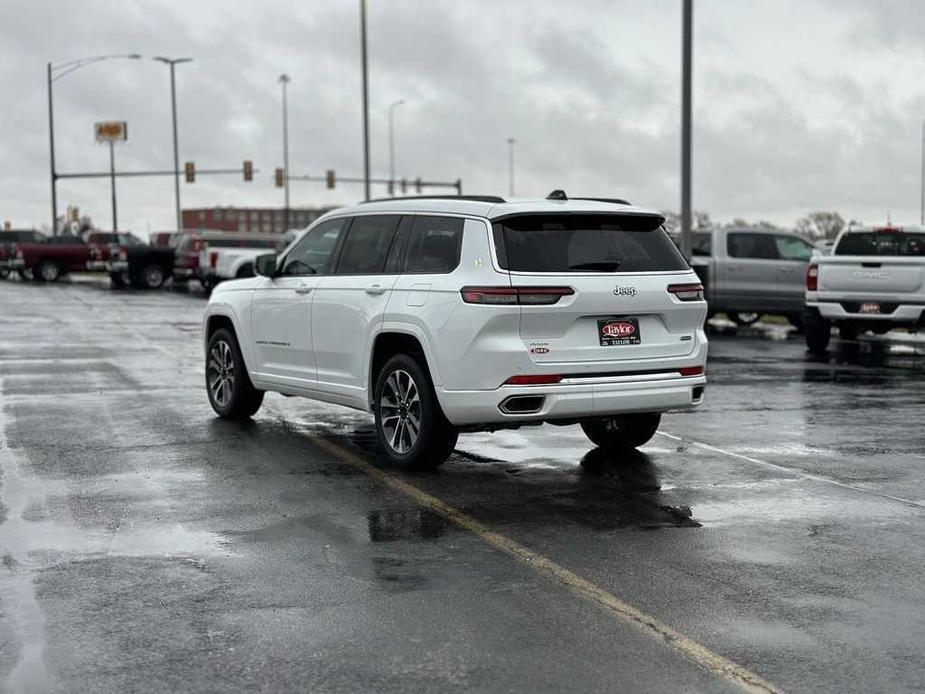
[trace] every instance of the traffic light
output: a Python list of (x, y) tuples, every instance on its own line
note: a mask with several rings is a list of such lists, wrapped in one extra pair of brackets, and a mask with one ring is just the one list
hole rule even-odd
[(193, 161), (185, 162), (185, 179), (187, 183), (193, 183), (195, 180), (195, 165)]
[(245, 182), (253, 181), (253, 162), (250, 160), (244, 160), (243, 165), (243, 177)]
[(326, 170), (326, 184), (328, 189), (334, 189), (336, 184), (336, 175), (335, 170)]
[(283, 168), (277, 167), (275, 170), (275, 187), (284, 187), (284, 172)]
[(417, 193), (421, 193), (422, 191), (422, 180), (419, 176), (415, 181), (415, 188)]

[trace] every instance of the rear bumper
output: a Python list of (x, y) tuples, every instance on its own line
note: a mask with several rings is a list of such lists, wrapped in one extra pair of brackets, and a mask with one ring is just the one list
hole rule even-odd
[(185, 279), (190, 279), (198, 276), (197, 272), (194, 268), (179, 266), (175, 266), (173, 272), (174, 278)]
[(106, 261), (94, 260), (96, 261), (87, 261), (86, 265), (87, 271), (102, 271), (107, 269), (107, 265)]
[[(455, 425), (512, 424), (561, 419), (583, 418), (635, 412), (659, 412), (697, 407), (702, 401), (706, 376), (683, 377), (668, 374), (648, 377), (615, 377), (579, 383), (570, 382), (553, 385), (527, 386), (505, 386), (492, 390), (466, 391), (437, 389), (438, 399), (447, 418)], [(513, 414), (502, 411), (501, 405), (513, 396), (542, 397), (542, 403), (538, 410), (523, 414)]]
[(128, 272), (129, 266), (128, 261), (110, 261), (106, 263), (106, 270), (111, 273), (123, 273)]
[(12, 269), (26, 269), (26, 264), (24, 259), (13, 259), (8, 262), (8, 267)]
[(922, 319), (925, 305), (921, 304), (898, 304), (893, 312), (882, 314), (853, 313), (846, 310), (840, 302), (830, 301), (807, 301), (806, 306), (812, 309), (817, 309), (821, 317), (833, 321), (842, 321), (853, 320), (869, 322), (890, 322), (906, 324), (914, 324)]

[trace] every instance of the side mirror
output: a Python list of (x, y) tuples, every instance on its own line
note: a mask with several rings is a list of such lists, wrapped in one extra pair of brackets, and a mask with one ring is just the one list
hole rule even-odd
[(256, 256), (255, 263), (255, 271), (258, 276), (272, 277), (276, 275), (277, 267), (277, 255), (274, 253), (267, 253)]

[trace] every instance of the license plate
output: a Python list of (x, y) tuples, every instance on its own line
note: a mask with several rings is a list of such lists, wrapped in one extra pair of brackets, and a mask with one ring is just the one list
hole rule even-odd
[(598, 319), (598, 333), (601, 346), (620, 346), (640, 344), (641, 338), (638, 320), (634, 318), (612, 317), (613, 318)]
[(859, 313), (868, 314), (879, 314), (881, 310), (880, 303), (862, 303), (859, 308)]

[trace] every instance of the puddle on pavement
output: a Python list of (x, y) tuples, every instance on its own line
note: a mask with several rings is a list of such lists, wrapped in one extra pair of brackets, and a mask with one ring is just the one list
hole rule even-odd
[(445, 517), (425, 509), (382, 509), (372, 511), (368, 516), (369, 538), (374, 542), (387, 542), (412, 539), (434, 539), (443, 535), (448, 525), (448, 521)]

